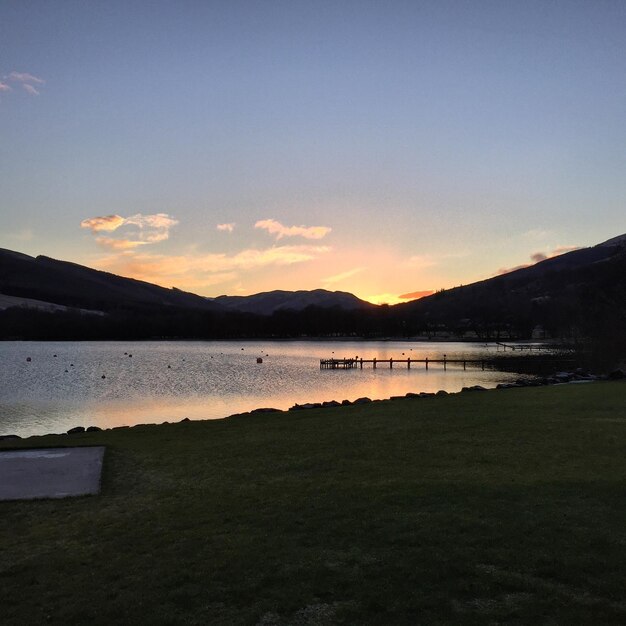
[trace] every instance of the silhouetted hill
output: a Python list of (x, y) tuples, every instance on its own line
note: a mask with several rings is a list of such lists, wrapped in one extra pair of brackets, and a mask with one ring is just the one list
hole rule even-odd
[(589, 332), (604, 320), (626, 317), (626, 234), (595, 246), (570, 252), (521, 269), (468, 285), (442, 291), (430, 296), (397, 307), (397, 311), (417, 323), (440, 325), (460, 330), (464, 328), (480, 332), (514, 328), (518, 336), (528, 335), (534, 325), (541, 325), (554, 334), (564, 331), (567, 327), (576, 328), (581, 332)]
[(122, 277), (69, 262), (61, 261), (42, 256), (34, 257), (8, 250), (0, 249), (0, 293), (25, 298), (72, 307), (102, 311), (108, 311), (123, 308), (170, 307), (186, 309), (214, 310), (219, 309), (219, 305), (197, 295), (174, 289), (168, 289), (142, 281)]
[(48, 310), (60, 310), (58, 306), (101, 311), (120, 309), (152, 308), (155, 312), (162, 307), (199, 310), (247, 313), (266, 316), (280, 310), (302, 311), (308, 307), (329, 308), (336, 307), (347, 310), (370, 308), (374, 306), (349, 293), (319, 289), (310, 291), (273, 291), (247, 296), (221, 296), (217, 298), (207, 298), (173, 288), (168, 289), (146, 282), (122, 277), (69, 262), (56, 260), (43, 256), (33, 257), (14, 251), (0, 249), (0, 294), (32, 300), (22, 303), (26, 307), (43, 309), (46, 302), (57, 306)]
[(350, 293), (338, 291), (329, 291), (322, 289), (308, 291), (300, 290), (295, 292), (278, 290), (260, 293), (248, 296), (229, 296), (223, 295), (214, 299), (215, 302), (230, 310), (263, 315), (270, 315), (279, 310), (287, 310), (300, 311), (310, 306), (325, 308), (336, 307), (347, 310), (373, 308), (372, 304), (362, 300)]
[[(409, 337), (427, 334), (488, 338), (528, 338), (537, 327), (543, 328), (549, 336), (589, 337), (602, 338), (605, 345), (626, 345), (626, 236), (619, 236), (593, 247), (570, 252), (509, 273), (395, 306), (375, 306), (347, 293), (322, 290), (288, 292), (275, 291), (246, 296), (222, 296), (212, 299), (131, 279), (44, 257), (35, 258), (7, 250), (0, 250), (0, 293), (7, 297), (0, 299), (0, 338), (62, 339), (221, 338), (350, 336), (355, 337)], [(11, 305), (15, 297), (36, 300), (19, 307)], [(104, 311), (108, 315), (85, 315), (83, 310)]]

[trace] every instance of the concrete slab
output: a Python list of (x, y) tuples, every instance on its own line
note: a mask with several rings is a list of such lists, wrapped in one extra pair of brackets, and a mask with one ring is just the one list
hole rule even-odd
[(13, 500), (43, 498), (58, 498), (99, 493), (102, 465), (105, 447), (74, 447), (5, 451), (0, 453), (0, 500)]

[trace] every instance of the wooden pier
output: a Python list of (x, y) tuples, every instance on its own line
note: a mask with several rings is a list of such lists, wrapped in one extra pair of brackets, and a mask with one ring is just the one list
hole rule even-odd
[(447, 371), (447, 366), (451, 364), (462, 366), (464, 371), (468, 365), (480, 367), (483, 371), (490, 362), (483, 359), (448, 359), (445, 354), (442, 359), (414, 359), (410, 358), (404, 359), (380, 359), (346, 358), (338, 359), (334, 358), (328, 359), (320, 359), (320, 369), (363, 369), (363, 365), (371, 365), (375, 370), (379, 365), (388, 366), (390, 370), (396, 365), (406, 365), (407, 369), (411, 369), (411, 365), (424, 365), (427, 371), (430, 365), (443, 365), (443, 369)]
[(497, 341), (495, 343), (498, 348), (502, 347), (505, 352), (507, 348), (513, 351), (517, 350), (522, 351), (526, 350), (530, 352), (534, 349), (535, 351), (546, 350), (551, 350), (554, 348), (551, 346), (539, 344), (509, 344)]

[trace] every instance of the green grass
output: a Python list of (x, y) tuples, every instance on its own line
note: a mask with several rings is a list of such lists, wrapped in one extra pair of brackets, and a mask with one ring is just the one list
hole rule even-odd
[(379, 624), (626, 624), (626, 383), (618, 382), (473, 393), (338, 408), (144, 427), (73, 436), (37, 438), (2, 447), (106, 444), (102, 495), (62, 500), (0, 503), (0, 623), (9, 624)]

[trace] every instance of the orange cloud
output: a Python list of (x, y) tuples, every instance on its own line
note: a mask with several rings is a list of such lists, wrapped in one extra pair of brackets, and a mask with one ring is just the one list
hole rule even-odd
[(538, 263), (561, 255), (573, 251), (581, 249), (581, 246), (561, 246), (556, 248), (551, 252), (547, 254), (541, 251), (530, 254), (531, 263), (522, 264), (509, 268), (499, 268), (496, 275), (503, 275), (522, 269), (524, 269)]
[(169, 239), (169, 229), (178, 224), (177, 220), (164, 213), (143, 215), (137, 214), (125, 218), (119, 215), (98, 216), (84, 220), (80, 224), (82, 228), (90, 229), (92, 233), (107, 232), (112, 233), (123, 227), (136, 227), (125, 230), (127, 236), (118, 238), (108, 237), (97, 237), (96, 241), (100, 245), (120, 250), (133, 248), (143, 245), (156, 243)]
[(414, 300), (429, 296), (435, 292), (432, 290), (425, 290), (423, 291), (418, 291), (400, 295), (398, 298), (402, 300)]
[(142, 245), (144, 245), (148, 242), (121, 239), (117, 239), (105, 237), (97, 237), (96, 242), (100, 245), (104, 247), (113, 249), (118, 250), (126, 250), (135, 248)]
[(326, 236), (333, 229), (323, 226), (313, 226), (309, 227), (303, 226), (286, 226), (275, 220), (270, 219), (266, 220), (260, 220), (255, 223), (255, 228), (267, 230), (271, 234), (275, 234), (278, 240), (284, 237), (300, 236), (309, 239), (320, 239)]
[(239, 277), (239, 272), (253, 270), (270, 266), (287, 266), (313, 260), (331, 250), (325, 246), (280, 246), (262, 250), (254, 249), (247, 249), (232, 255), (222, 254), (209, 254), (170, 256), (149, 254), (132, 250), (133, 246), (121, 246), (115, 248), (126, 252), (102, 258), (95, 263), (97, 267), (117, 274), (162, 285), (167, 287), (174, 286), (184, 289), (202, 289), (229, 280), (233, 280)]
[(109, 216), (95, 217), (81, 221), (80, 227), (89, 229), (93, 232), (100, 232), (104, 231), (109, 232), (114, 231), (125, 223), (125, 218), (118, 215), (107, 215)]

